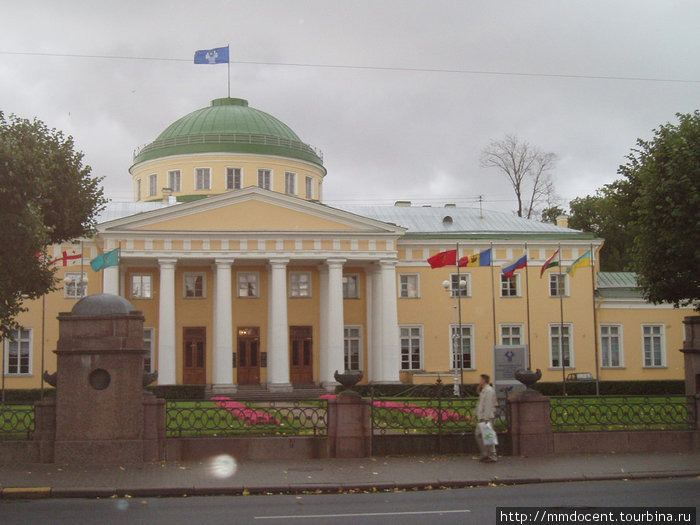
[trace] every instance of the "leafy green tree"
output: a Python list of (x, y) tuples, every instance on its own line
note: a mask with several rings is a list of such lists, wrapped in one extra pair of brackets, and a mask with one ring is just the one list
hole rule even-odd
[(55, 287), (54, 269), (46, 258), (46, 246), (67, 241), (86, 235), (94, 228), (97, 214), (106, 203), (100, 184), (101, 179), (90, 176), (91, 168), (82, 164), (83, 154), (75, 151), (72, 137), (66, 137), (59, 131), (49, 128), (41, 121), (24, 119), (11, 115), (7, 118), (0, 110), (0, 338), (9, 337), (17, 327), (16, 316), (25, 309), (22, 301), (40, 297)]
[(637, 146), (627, 157), (627, 164), (620, 167), (618, 172), (626, 178), (629, 185), (634, 189), (632, 213), (635, 236), (632, 254), (632, 266), (638, 275), (638, 279), (647, 299), (655, 303), (670, 302), (677, 306), (693, 304), (700, 309), (700, 167), (700, 110), (687, 114), (677, 114), (678, 124), (667, 123), (654, 130), (654, 138), (649, 141), (638, 139)]
[(565, 214), (565, 210), (559, 206), (555, 205), (542, 210), (540, 222), (547, 223), (556, 224), (557, 217)]

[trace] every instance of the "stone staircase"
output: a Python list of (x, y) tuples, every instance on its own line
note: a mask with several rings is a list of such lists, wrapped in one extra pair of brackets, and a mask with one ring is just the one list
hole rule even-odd
[(235, 393), (218, 394), (212, 392), (209, 387), (205, 391), (206, 398), (218, 395), (224, 395), (236, 401), (299, 401), (317, 399), (322, 395), (330, 393), (323, 388), (313, 384), (307, 385), (296, 384), (291, 392), (272, 392), (260, 385), (238, 385)]

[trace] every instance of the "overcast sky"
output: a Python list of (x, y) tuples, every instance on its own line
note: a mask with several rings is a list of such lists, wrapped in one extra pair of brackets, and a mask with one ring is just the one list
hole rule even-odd
[(639, 138), (651, 138), (653, 128), (700, 107), (700, 3), (696, 0), (475, 1), (348, 0), (292, 1), (136, 1), (0, 0), (0, 110), (27, 118), (36, 117), (72, 136), (96, 175), (103, 176), (106, 193), (113, 200), (131, 200), (130, 166), (135, 148), (151, 141), (173, 121), (227, 94), (227, 66), (193, 65), (194, 50), (231, 45), (231, 96), (248, 99), (251, 106), (270, 113), (289, 125), (304, 141), (324, 151), (326, 203), (350, 202), (393, 203), (396, 199), (438, 205), (449, 202), (472, 206), (480, 194), (487, 209), (515, 210), (513, 192), (499, 173), (479, 166), (480, 153), (490, 141), (511, 133), (559, 157), (553, 178), (563, 201), (588, 194), (617, 178), (616, 170)]

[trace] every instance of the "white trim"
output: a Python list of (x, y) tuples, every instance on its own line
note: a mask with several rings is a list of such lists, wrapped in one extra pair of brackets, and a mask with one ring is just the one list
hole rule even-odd
[[(194, 187), (193, 191), (211, 191), (212, 185), (212, 172), (211, 167), (195, 167), (193, 175), (193, 183)], [(208, 174), (207, 183), (208, 181), (207, 187), (198, 188), (198, 170), (207, 170)]]
[[(425, 339), (424, 332), (424, 324), (399, 324), (399, 372), (423, 371), (424, 369), (425, 348), (424, 339)], [(403, 351), (401, 342), (403, 338), (400, 332), (404, 329), (419, 328), (419, 368), (402, 368), (403, 360)], [(409, 353), (409, 366), (411, 363), (410, 356), (413, 355)], [(413, 339), (413, 336), (410, 335), (406, 337)]]
[[(518, 346), (527, 344), (526, 343), (525, 323), (509, 322), (503, 322), (498, 324), (499, 336), (499, 344), (502, 346)], [(503, 327), (509, 327), (511, 328), (516, 327), (520, 329), (520, 336), (519, 334), (520, 341), (517, 345), (509, 344), (511, 345), (506, 345), (503, 340)], [(512, 338), (512, 333), (510, 337)]]
[[(255, 299), (260, 298), (260, 275), (258, 271), (236, 271), (236, 297), (243, 299)], [(241, 283), (240, 279), (242, 275), (254, 275), (255, 277), (254, 283), (255, 289), (255, 295), (241, 295)]]
[(503, 273), (500, 274), (499, 285), (500, 285), (499, 292), (499, 297), (505, 299), (520, 298), (522, 297), (521, 274), (516, 271), (509, 279), (515, 278), (515, 287), (516, 295), (503, 295), (503, 280), (505, 277)]
[[(167, 170), (167, 175), (166, 173), (168, 187), (172, 190), (173, 193), (181, 193), (182, 189), (182, 169), (175, 169), (173, 170)], [(173, 187), (176, 186), (172, 184), (173, 174), (177, 174), (177, 183), (178, 181), (177, 187)]]
[[(462, 323), (461, 326), (463, 334), (465, 329), (469, 329), (469, 339), (470, 343), (469, 348), (469, 354), (471, 362), (471, 367), (463, 367), (463, 370), (468, 371), (472, 371), (476, 370), (475, 333), (475, 325), (472, 323)], [(459, 323), (453, 323), (448, 326), (450, 343), (449, 346), (450, 350), (449, 355), (449, 366), (451, 371), (455, 373), (454, 362), (454, 342), (453, 335), (458, 333), (460, 325)]]
[(20, 327), (14, 331), (16, 336), (14, 343), (18, 343), (18, 366), (21, 354), (21, 344), (23, 340), (19, 337), (23, 329), (29, 332), (28, 342), (27, 340), (29, 347), (28, 358), (28, 372), (24, 373), (11, 373), (9, 369), (9, 358), (10, 346), (13, 342), (9, 341), (9, 339), (4, 339), (4, 357), (3, 361), (4, 365), (4, 375), (7, 377), (28, 377), (33, 376), (34, 340), (33, 328), (27, 327)]
[[(274, 172), (272, 168), (261, 168), (257, 168), (257, 172), (256, 187), (265, 190), (270, 191), (274, 191)], [(268, 172), (265, 174), (269, 175), (269, 179), (268, 184), (264, 184), (266, 183), (263, 177), (263, 186), (260, 185), (261, 179), (261, 175), (265, 176), (262, 172)]]
[[(63, 299), (79, 299), (87, 296), (87, 290), (88, 282), (87, 271), (83, 272), (65, 272), (63, 280), (64, 284), (63, 289)], [(69, 282), (74, 287), (75, 293), (71, 294), (68, 293)], [(82, 283), (82, 290), (77, 290)]]
[[(359, 324), (351, 324), (347, 325), (344, 325), (343, 336), (343, 358), (345, 363), (347, 347), (346, 349), (346, 342), (348, 339), (346, 336), (345, 331), (351, 329), (357, 329), (359, 332), (357, 339), (359, 342), (359, 346), (358, 350), (359, 354), (358, 359), (358, 369), (356, 370), (364, 371), (364, 347), (363, 343), (364, 337), (363, 325)], [(354, 337), (349, 339), (355, 339)]]
[[(183, 272), (183, 282), (182, 297), (185, 299), (195, 299), (193, 300), (202, 299), (206, 299), (207, 295), (206, 290), (206, 272)], [(187, 297), (187, 288), (186, 281), (188, 276), (202, 276), (202, 296), (195, 296)]]
[[(298, 176), (296, 172), (290, 171), (285, 171), (285, 189), (284, 193), (288, 195), (294, 195), (294, 196), (298, 195), (297, 186), (298, 188), (297, 181)], [(288, 191), (288, 177), (290, 178), (291, 186), (290, 191)]]
[[(607, 322), (605, 323), (600, 323), (598, 332), (600, 352), (600, 360), (601, 368), (608, 369), (625, 369), (623, 328), (623, 323), (617, 323)], [(606, 365), (603, 361), (603, 337), (602, 330), (605, 326), (606, 328), (617, 327), (618, 331), (617, 337), (619, 341), (618, 349), (619, 351), (619, 365)], [(609, 333), (606, 337), (611, 337)]]
[[(244, 175), (242, 167), (232, 166), (226, 166), (224, 175), (225, 175), (224, 185), (225, 189), (229, 190), (242, 189), (244, 185)], [(233, 170), (232, 186), (230, 188), (228, 184), (229, 170)], [(236, 187), (236, 170), (238, 170), (239, 180), (239, 187)]]
[[(398, 292), (397, 297), (400, 299), (421, 299), (421, 285), (420, 274), (416, 273), (399, 273), (397, 270), (397, 276)], [(405, 276), (411, 276), (415, 277), (415, 291), (416, 295), (414, 296), (407, 295), (405, 296), (402, 295), (402, 288), (401, 277)]]
[[(666, 334), (666, 328), (664, 323), (642, 323), (640, 327), (642, 334), (642, 342), (641, 346), (642, 356), (642, 368), (649, 369), (658, 369), (667, 367)], [(645, 327), (660, 327), (660, 334), (650, 334), (650, 337), (660, 337), (661, 365), (656, 365), (652, 364), (648, 365), (646, 364), (645, 353), (645, 336), (644, 331)], [(653, 352), (651, 357), (653, 362)]]
[(147, 177), (147, 196), (151, 197), (158, 195), (158, 174), (156, 173), (154, 174), (149, 174)]
[[(350, 273), (343, 273), (342, 278), (344, 282), (346, 278), (354, 277), (356, 280), (355, 292), (355, 296), (347, 296), (343, 292), (343, 300), (352, 300), (361, 298), (360, 290), (361, 282), (361, 278), (359, 273), (354, 272)], [(342, 283), (345, 284), (345, 282)]]
[[(553, 299), (566, 298), (570, 297), (570, 283), (569, 274), (562, 272), (563, 273), (555, 272), (550, 272), (548, 279), (548, 297)], [(564, 296), (556, 295), (552, 295), (552, 277), (557, 275), (557, 280), (559, 275), (563, 276), (564, 284)]]
[[(144, 335), (144, 347), (146, 342), (150, 343), (148, 350), (150, 358), (150, 367), (145, 371), (149, 372), (153, 372), (155, 369), (155, 347), (156, 349), (155, 340), (156, 331), (155, 327), (143, 327)], [(150, 337), (146, 339), (146, 332), (150, 330)]]
[(465, 294), (460, 296), (463, 298), (467, 298), (472, 297), (472, 282), (471, 273), (458, 273), (454, 272), (450, 274), (450, 279), (449, 277), (450, 285), (449, 292), (451, 298), (459, 298), (454, 287), (453, 277), (457, 277), (458, 274), (461, 277), (465, 277), (466, 285), (465, 290)]
[[(307, 299), (313, 297), (312, 286), (312, 282), (313, 278), (310, 271), (297, 271), (289, 270), (289, 282), (288, 297), (295, 299)], [(308, 275), (308, 295), (293, 295), (293, 275)]]
[[(130, 274), (129, 283), (129, 298), (137, 300), (148, 300), (154, 298), (154, 283), (153, 274), (149, 273), (139, 272), (135, 272)], [(143, 293), (139, 295), (134, 295), (133, 290), (133, 281), (134, 277), (148, 277), (150, 281), (149, 282), (149, 291), (148, 295), (144, 295)]]
[[(569, 369), (575, 369), (575, 363), (573, 323), (565, 322), (564, 323), (549, 323), (548, 328), (548, 334), (549, 356), (548, 368), (551, 370), (561, 370), (564, 360), (562, 355), (560, 357), (561, 364), (558, 366), (552, 366), (553, 357), (552, 334), (552, 328), (556, 326), (559, 330), (563, 324), (564, 328), (568, 328), (569, 352), (569, 364), (564, 368)], [(560, 332), (559, 337), (561, 338), (562, 334)], [(562, 346), (562, 353), (563, 355), (563, 344)]]

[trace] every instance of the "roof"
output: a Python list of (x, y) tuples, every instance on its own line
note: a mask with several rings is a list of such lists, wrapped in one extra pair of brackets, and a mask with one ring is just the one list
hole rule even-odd
[(247, 100), (236, 98), (223, 98), (213, 100), (210, 106), (189, 113), (168, 126), (153, 142), (137, 150), (134, 157), (134, 164), (172, 155), (219, 152), (263, 154), (290, 157), (322, 165), (322, 154), (302, 141), (290, 127), (268, 113), (249, 107)]
[(598, 272), (597, 277), (597, 294), (602, 297), (615, 298), (639, 298), (643, 297), (642, 291), (637, 282), (636, 274), (632, 272)]
[(159, 201), (145, 202), (118, 202), (110, 201), (102, 211), (98, 214), (97, 219), (98, 224), (125, 217), (131, 216), (150, 211), (178, 204), (174, 203)]

